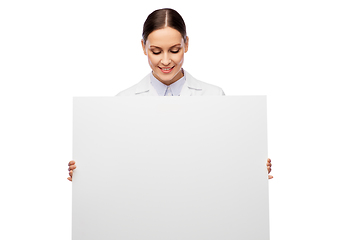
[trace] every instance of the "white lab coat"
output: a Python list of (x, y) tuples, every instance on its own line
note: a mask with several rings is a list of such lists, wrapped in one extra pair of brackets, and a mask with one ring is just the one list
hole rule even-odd
[[(181, 91), (180, 96), (221, 96), (225, 95), (222, 89), (219, 87), (200, 81), (191, 76), (188, 72), (185, 71), (186, 80), (183, 86)], [(117, 96), (158, 96), (157, 92), (151, 84), (150, 79), (150, 73), (146, 76), (138, 83), (129, 88), (118, 93)]]

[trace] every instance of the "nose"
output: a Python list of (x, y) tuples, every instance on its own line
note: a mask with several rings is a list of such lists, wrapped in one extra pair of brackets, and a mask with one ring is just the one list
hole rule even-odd
[(165, 65), (166, 66), (170, 64), (171, 63), (171, 59), (170, 59), (168, 54), (164, 54), (162, 59), (161, 60), (161, 64)]

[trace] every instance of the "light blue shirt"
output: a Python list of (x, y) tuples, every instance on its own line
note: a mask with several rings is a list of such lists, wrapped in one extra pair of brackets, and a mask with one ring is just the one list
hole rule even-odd
[(151, 84), (155, 89), (158, 95), (161, 96), (165, 96), (169, 94), (171, 96), (180, 96), (181, 91), (184, 84), (186, 80), (185, 71), (183, 71), (184, 75), (184, 76), (175, 82), (170, 85), (169, 86), (164, 84), (157, 79), (155, 78), (153, 74), (150, 74), (150, 78)]

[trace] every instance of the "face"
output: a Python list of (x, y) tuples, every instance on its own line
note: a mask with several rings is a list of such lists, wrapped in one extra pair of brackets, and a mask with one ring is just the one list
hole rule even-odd
[(169, 85), (175, 82), (180, 79), (183, 75), (181, 70), (184, 60), (184, 55), (188, 50), (188, 37), (186, 43), (184, 41), (180, 32), (170, 27), (166, 27), (162, 29), (156, 30), (149, 34), (148, 38), (145, 44), (142, 39), (142, 45), (145, 55), (147, 55), (149, 64), (153, 72), (153, 74), (158, 80), (167, 85)]

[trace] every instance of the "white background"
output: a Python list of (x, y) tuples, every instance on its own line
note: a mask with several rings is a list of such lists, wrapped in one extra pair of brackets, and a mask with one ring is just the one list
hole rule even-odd
[(310, 1), (304, 0), (268, 1), (172, 1), (167, 6), (157, 1), (57, 1), (27, 1), (5, 0), (0, 2), (0, 163), (0, 239), (71, 239), (71, 201), (72, 183), (67, 181), (67, 164), (72, 155), (72, 96), (112, 96), (135, 83), (151, 71), (143, 54), (140, 42), (143, 23), (149, 13), (158, 8), (169, 7), (177, 9), (186, 21), (190, 46), (185, 58), (184, 68), (196, 78), (222, 87), (227, 95), (268, 95), (268, 123), (269, 157), (272, 158), (274, 179), (269, 182), (271, 239), (339, 239), (340, 211), (339, 177), (340, 157), (340, 96), (339, 91), (340, 67), (340, 10), (338, 1)]

